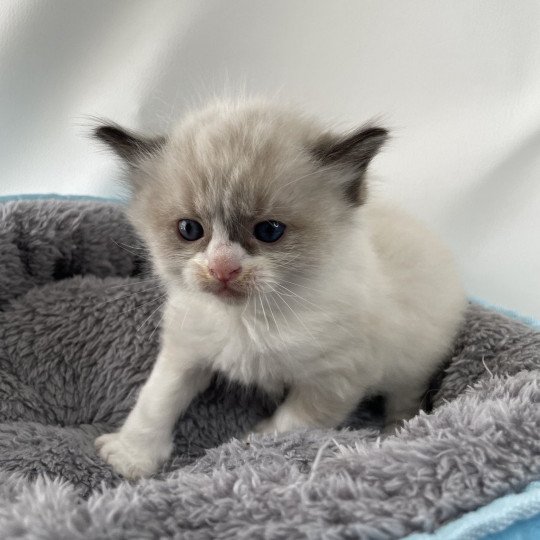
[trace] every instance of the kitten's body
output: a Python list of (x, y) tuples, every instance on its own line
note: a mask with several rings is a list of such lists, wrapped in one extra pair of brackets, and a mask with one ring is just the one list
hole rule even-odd
[[(130, 154), (129, 142), (114, 133), (101, 135), (131, 163), (135, 189), (130, 216), (149, 246), (157, 269), (169, 291), (163, 323), (161, 354), (137, 404), (120, 431), (98, 439), (101, 455), (124, 475), (134, 477), (152, 473), (170, 453), (172, 428), (176, 419), (217, 370), (239, 382), (258, 385), (274, 394), (289, 388), (287, 398), (273, 416), (255, 429), (262, 433), (308, 427), (335, 427), (370, 393), (384, 393), (387, 398), (387, 419), (390, 424), (415, 414), (428, 381), (450, 348), (464, 310), (464, 296), (450, 255), (430, 233), (406, 214), (373, 200), (366, 200), (364, 171), (387, 134), (375, 127), (338, 140), (313, 122), (268, 105), (252, 104), (241, 106), (216, 106), (187, 120), (169, 141), (138, 141), (136, 153)], [(223, 254), (242, 263), (240, 275), (223, 286), (231, 292), (224, 297), (207, 270)], [(170, 229), (181, 218), (196, 215), (204, 226), (206, 236), (180, 248)], [(287, 234), (275, 244), (262, 244), (251, 237), (254, 222), (273, 219), (287, 224)]]
[[(282, 289), (287, 303), (257, 302), (257, 309), (248, 311), (217, 299), (190, 295), (180, 290), (171, 290), (164, 322), (164, 339), (170, 339), (174, 348), (186, 347), (199, 352), (192, 361), (246, 384), (255, 383), (268, 391), (280, 393), (283, 387), (312, 381), (321, 385), (325, 393), (339, 393), (339, 386), (352, 381), (359, 391), (380, 392), (393, 396), (395, 390), (413, 387), (418, 398), (435, 369), (433, 357), (440, 359), (448, 350), (448, 330), (455, 331), (463, 303), (451, 258), (438, 241), (413, 219), (392, 207), (369, 202), (364, 209), (364, 227), (359, 226), (344, 243), (343, 250), (325, 262), (323, 273), (332, 276), (331, 280), (317, 282), (313, 289), (306, 285), (289, 293)], [(405, 395), (399, 391), (397, 401), (401, 402)], [(352, 258), (351, 253), (361, 254)]]

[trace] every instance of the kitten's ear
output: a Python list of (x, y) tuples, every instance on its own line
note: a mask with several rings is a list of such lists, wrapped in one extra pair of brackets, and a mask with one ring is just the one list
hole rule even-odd
[(163, 137), (156, 137), (152, 138), (140, 136), (126, 130), (115, 124), (105, 124), (95, 129), (93, 135), (96, 138), (107, 144), (110, 148), (130, 166), (135, 167), (144, 158), (152, 155), (158, 152), (165, 143), (166, 139)]
[(343, 175), (345, 194), (349, 202), (356, 206), (365, 202), (367, 191), (364, 178), (367, 169), (371, 161), (388, 138), (388, 131), (380, 127), (363, 127), (348, 135), (340, 136), (326, 133), (316, 145), (313, 152), (318, 161), (324, 165), (335, 165), (350, 173)]

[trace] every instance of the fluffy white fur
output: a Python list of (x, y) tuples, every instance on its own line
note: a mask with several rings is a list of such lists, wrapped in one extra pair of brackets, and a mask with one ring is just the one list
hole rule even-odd
[[(190, 159), (190, 182), (194, 181), (193, 155), (171, 160), (171, 153), (180, 146), (188, 128), (182, 128), (154, 154), (151, 150), (131, 161), (133, 177), (138, 178), (131, 210), (132, 219), (150, 246), (156, 267), (169, 291), (163, 322), (161, 350), (151, 375), (141, 391), (136, 405), (119, 431), (99, 437), (96, 442), (100, 455), (125, 477), (135, 478), (154, 473), (171, 452), (173, 425), (197, 394), (206, 388), (216, 370), (237, 381), (258, 385), (274, 394), (288, 389), (287, 397), (272, 417), (256, 427), (256, 432), (279, 432), (303, 428), (338, 426), (366, 394), (383, 393), (387, 399), (387, 421), (390, 426), (415, 414), (430, 377), (450, 349), (466, 303), (451, 255), (430, 232), (402, 211), (372, 199), (353, 205), (341, 198), (338, 177), (353, 176), (346, 163), (319, 167), (310, 156), (291, 159), (291, 149), (300, 154), (299, 139), (309, 145), (327, 133), (310, 122), (293, 116), (288, 121), (296, 124), (291, 130), (279, 129), (279, 138), (291, 134), (282, 159), (290, 161), (289, 169), (280, 162), (279, 174), (287, 176), (274, 188), (285, 196), (280, 205), (300, 206), (303, 189), (306, 215), (328, 211), (328, 227), (336, 229), (327, 239), (323, 229), (310, 241), (321, 244), (316, 252), (302, 244), (301, 230), (295, 240), (294, 227), (282, 247), (260, 246), (261, 250), (282, 249), (281, 259), (268, 250), (252, 253), (238, 242), (231, 241), (222, 220), (217, 217), (205, 227), (212, 239), (200, 249), (176, 257), (173, 237), (160, 236), (161, 215), (145, 214), (149, 205), (160, 206), (160, 213), (174, 212), (158, 201), (140, 177), (149, 174), (166, 177), (174, 167), (182, 168), (182, 159)], [(198, 136), (212, 118), (217, 132), (232, 132), (232, 123), (251, 106), (258, 123), (241, 120), (240, 133), (259, 133), (249, 141), (265, 141), (264, 128), (276, 113), (272, 107), (259, 104), (215, 109), (189, 120), (189, 134), (203, 161), (210, 153), (211, 135)], [(238, 281), (243, 296), (232, 301), (214, 294), (206, 264), (224, 245), (241, 263), (245, 282)], [(333, 176), (330, 186), (313, 195), (322, 204), (307, 200), (311, 184), (302, 184), (301, 176)], [(256, 182), (252, 158), (245, 158), (247, 175), (238, 172), (238, 183)], [(172, 188), (169, 176), (167, 198), (197, 197), (180, 185)], [(296, 251), (310, 260), (291, 274), (281, 270), (293, 262)], [(229, 185), (221, 184), (215, 204), (226, 201)], [(237, 199), (238, 204), (249, 204), (248, 196)], [(256, 159), (272, 159), (266, 151)], [(363, 168), (357, 181), (365, 183)], [(197, 118), (207, 120), (197, 128)], [(241, 146), (234, 150), (243, 157)], [(175, 215), (173, 221), (187, 216)], [(270, 168), (259, 174), (268, 175)]]

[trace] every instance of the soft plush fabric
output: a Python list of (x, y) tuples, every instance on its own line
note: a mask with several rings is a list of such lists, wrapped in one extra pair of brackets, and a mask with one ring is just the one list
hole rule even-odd
[(540, 384), (540, 332), (479, 306), (471, 305), (454, 351), (425, 399), (435, 407), (430, 414), (423, 412), (406, 424), (396, 436), (381, 438), (376, 425), (376, 402), (371, 403), (371, 417), (361, 410), (351, 418), (351, 429), (302, 432), (256, 438), (247, 443), (235, 439), (276, 406), (256, 391), (218, 381), (194, 403), (177, 425), (175, 454), (156, 477), (129, 485), (97, 457), (92, 442), (97, 435), (117, 427), (130, 409), (157, 353), (162, 290), (146, 271), (146, 256), (117, 204), (64, 201), (21, 201), (0, 204), (0, 529), (2, 538), (81, 539), (111, 538), (398, 538), (414, 532), (430, 531), (501, 496), (522, 491), (531, 481), (540, 479)]

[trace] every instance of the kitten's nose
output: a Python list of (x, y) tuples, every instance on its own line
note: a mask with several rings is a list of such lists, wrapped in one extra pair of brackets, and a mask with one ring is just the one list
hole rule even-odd
[(225, 259), (218, 259), (211, 262), (208, 267), (211, 275), (216, 279), (224, 283), (226, 283), (236, 278), (241, 272), (241, 267), (238, 262)]

